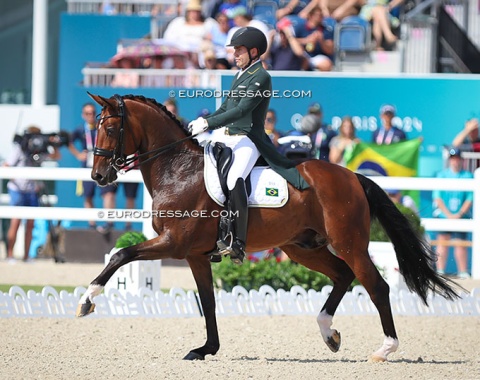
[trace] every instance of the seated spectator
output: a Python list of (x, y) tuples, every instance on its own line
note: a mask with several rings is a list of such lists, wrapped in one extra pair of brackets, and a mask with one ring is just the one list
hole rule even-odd
[(397, 40), (397, 36), (392, 31), (392, 27), (391, 22), (393, 17), (390, 13), (391, 10), (401, 4), (404, 0), (368, 0), (362, 7), (359, 15), (367, 21), (372, 23), (372, 32), (377, 50), (383, 50), (382, 45), (384, 42), (389, 46), (394, 45)]
[[(279, 20), (286, 16), (291, 15), (300, 15), (305, 8), (309, 5), (312, 4), (316, 4), (317, 0), (313, 0), (311, 1), (307, 0), (307, 6), (304, 6), (305, 2), (301, 3), (300, 0), (290, 0), (287, 5), (283, 7), (278, 9), (276, 12), (276, 19)], [(306, 13), (303, 15), (305, 16), (301, 16), (302, 18), (306, 18)], [(309, 10), (311, 9), (310, 7)]]
[(322, 10), (318, 7), (314, 7), (309, 13), (306, 20), (300, 19), (298, 23), (294, 26), (295, 34), (297, 40), (304, 48), (309, 57), (310, 67), (313, 70), (326, 71), (331, 71), (333, 67), (333, 63), (332, 58), (334, 53), (333, 28), (324, 26), (324, 20)]
[(400, 204), (411, 209), (417, 216), (419, 215), (418, 208), (413, 198), (408, 195), (403, 195), (403, 194), (400, 190), (396, 189), (387, 189), (386, 191), (390, 199), (396, 204)]
[(135, 72), (128, 70), (136, 67), (133, 59), (127, 57), (123, 57), (114, 62), (114, 67), (121, 69), (125, 69), (120, 72), (115, 73), (113, 80), (112, 78), (111, 86), (116, 87), (135, 88), (139, 86), (139, 74)]
[(394, 106), (388, 104), (381, 107), (380, 112), (380, 118), (382, 125), (375, 130), (372, 136), (372, 141), (379, 145), (384, 144), (389, 145), (389, 144), (401, 141), (406, 140), (406, 136), (404, 132), (392, 124), (393, 119), (395, 116), (396, 110)]
[(208, 42), (208, 49), (204, 49), (206, 50), (213, 49), (215, 53), (216, 59), (218, 64), (227, 69), (230, 69), (230, 64), (228, 63), (226, 46), (229, 41), (227, 38), (230, 27), (228, 17), (224, 14), (218, 13), (216, 17), (217, 24), (213, 24), (212, 28), (205, 38), (205, 41)]
[(350, 155), (350, 157), (354, 147), (360, 140), (356, 137), (355, 132), (355, 128), (351, 117), (345, 116), (342, 120), (341, 124), (339, 128), (339, 134), (331, 139), (329, 146), (330, 150), (329, 157), (329, 161), (332, 163), (338, 164), (345, 167), (346, 165), (346, 157)]
[(212, 50), (208, 50), (204, 53), (203, 54), (204, 64), (204, 68), (208, 70), (213, 70), (217, 69), (217, 58), (214, 51)]
[(307, 68), (309, 63), (303, 47), (295, 37), (291, 23), (285, 18), (277, 23), (278, 32), (272, 30), (269, 47), (265, 58), (270, 60), (271, 68), (273, 70), (301, 70)]
[(306, 18), (308, 14), (314, 7), (318, 7), (322, 10), (324, 17), (330, 17), (340, 22), (344, 18), (353, 15), (358, 15), (360, 11), (361, 5), (363, 4), (363, 0), (311, 0), (297, 15), (302, 18)]
[(165, 41), (171, 43), (180, 48), (193, 54), (197, 54), (201, 47), (202, 42), (204, 39), (211, 31), (216, 22), (214, 19), (210, 18), (204, 19), (201, 13), (202, 6), (198, 0), (190, 0), (186, 8), (185, 17), (180, 16), (175, 18), (168, 24), (163, 37)]
[(234, 18), (237, 15), (238, 11), (242, 12), (245, 8), (244, 4), (239, 0), (224, 0), (219, 7), (219, 13), (223, 14), (228, 17), (229, 28), (235, 27)]

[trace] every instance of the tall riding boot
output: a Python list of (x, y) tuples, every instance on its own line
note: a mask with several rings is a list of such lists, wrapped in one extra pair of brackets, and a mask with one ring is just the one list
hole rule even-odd
[(230, 205), (229, 210), (229, 217), (233, 219), (233, 241), (231, 246), (232, 250), (230, 257), (235, 264), (242, 264), (245, 256), (245, 250), (248, 222), (248, 199), (245, 184), (243, 178), (239, 178), (236, 183), (234, 189), (229, 192)]

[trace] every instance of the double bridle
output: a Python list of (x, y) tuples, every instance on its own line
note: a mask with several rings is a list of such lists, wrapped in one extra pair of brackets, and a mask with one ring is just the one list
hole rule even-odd
[[(124, 138), (125, 134), (124, 132), (125, 104), (122, 96), (117, 94), (113, 96), (117, 102), (119, 111), (118, 114), (101, 117), (98, 119), (101, 125), (104, 121), (110, 118), (119, 117), (121, 121), (119, 135), (115, 148), (112, 151), (94, 146), (93, 155), (111, 158), (110, 166), (116, 171), (122, 174), (138, 167), (158, 157), (162, 153), (176, 145), (185, 141), (192, 139), (195, 136), (188, 136), (185, 138), (178, 140), (159, 148), (139, 154), (132, 155), (131, 157), (127, 157), (124, 152), (125, 146)], [(153, 155), (140, 163), (140, 159), (150, 155), (153, 154)], [(130, 165), (137, 160), (138, 164)]]

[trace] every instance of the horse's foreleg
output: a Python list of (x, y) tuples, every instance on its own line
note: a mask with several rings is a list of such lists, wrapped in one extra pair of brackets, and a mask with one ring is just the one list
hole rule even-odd
[(212, 273), (210, 261), (208, 255), (203, 255), (201, 256), (187, 256), (187, 260), (189, 264), (196, 282), (206, 323), (207, 339), (204, 346), (191, 350), (184, 358), (184, 360), (204, 360), (207, 354), (215, 355), (219, 349), (220, 345), (215, 312), (215, 302)]
[(165, 245), (162, 238), (160, 237), (137, 245), (125, 248), (117, 252), (111, 257), (109, 262), (98, 276), (92, 281), (87, 290), (80, 299), (77, 309), (76, 314), (77, 317), (82, 317), (94, 312), (95, 305), (93, 302), (93, 298), (101, 293), (105, 285), (117, 270), (122, 266), (136, 260), (155, 260), (170, 257), (171, 253), (171, 249), (163, 249), (157, 251), (155, 247), (161, 245)]
[(355, 277), (352, 271), (345, 262), (334, 255), (325, 247), (315, 251), (309, 250), (305, 250), (295, 246), (282, 247), (290, 258), (312, 270), (323, 273), (329, 277), (334, 283), (332, 291), (329, 296), (322, 309), (317, 317), (317, 321), (323, 340), (332, 352), (337, 352), (341, 344), (341, 337), (339, 332), (335, 329), (331, 328), (333, 317), (339, 304)]

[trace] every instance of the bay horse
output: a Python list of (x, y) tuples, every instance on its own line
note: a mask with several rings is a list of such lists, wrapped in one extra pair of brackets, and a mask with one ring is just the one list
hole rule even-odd
[[(386, 361), (388, 355), (398, 348), (398, 340), (389, 299), (389, 287), (373, 263), (368, 253), (370, 222), (373, 217), (378, 218), (393, 243), (401, 272), (409, 289), (419, 295), (426, 305), (428, 292), (432, 291), (448, 299), (459, 297), (452, 281), (437, 274), (433, 268), (433, 253), (427, 243), (413, 231), (409, 223), (379, 186), (368, 178), (337, 165), (318, 160), (309, 160), (296, 166), (311, 188), (301, 191), (288, 184), (290, 199), (282, 208), (252, 208), (249, 213), (247, 248), (250, 252), (279, 247), (294, 261), (312, 270), (324, 273), (333, 281), (333, 289), (316, 319), (323, 339), (332, 352), (338, 352), (341, 342), (340, 332), (331, 328), (334, 314), (349, 286), (356, 277), (366, 289), (379, 313), (384, 334), (382, 346), (369, 357), (373, 361)], [(211, 215), (219, 215), (222, 208), (211, 199), (205, 190), (203, 149), (177, 119), (163, 105), (142, 96), (127, 95), (108, 98), (88, 93), (102, 108), (97, 124), (97, 139), (91, 178), (102, 186), (113, 183), (117, 178), (117, 172), (131, 163), (126, 157), (136, 153), (142, 175), (153, 202), (152, 210), (204, 210)], [(101, 273), (91, 283), (79, 302), (77, 316), (89, 315), (94, 309), (93, 298), (100, 293), (111, 276), (122, 266), (135, 260), (186, 259), (195, 279), (205, 318), (207, 339), (204, 345), (191, 350), (183, 359), (190, 360), (203, 360), (206, 355), (215, 355), (220, 347), (215, 310), (215, 302), (210, 257), (216, 246), (219, 218), (169, 217), (155, 217), (152, 221), (157, 237), (137, 245), (122, 249), (113, 255)]]

